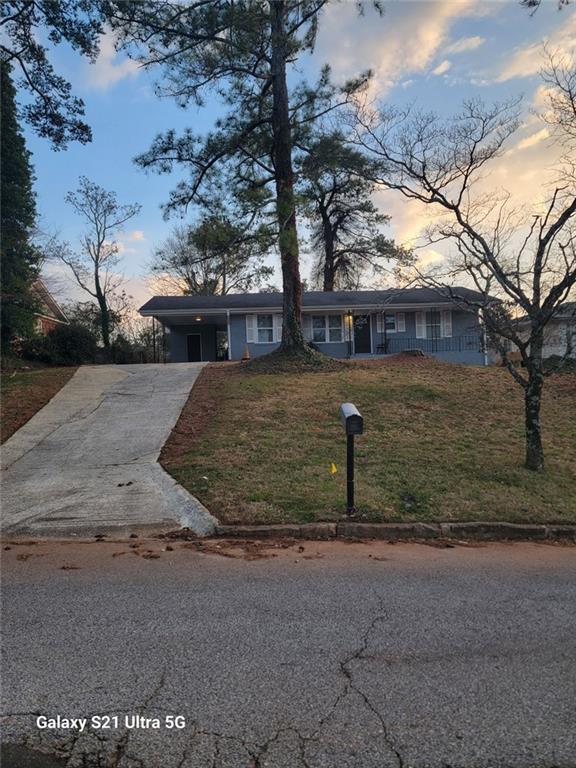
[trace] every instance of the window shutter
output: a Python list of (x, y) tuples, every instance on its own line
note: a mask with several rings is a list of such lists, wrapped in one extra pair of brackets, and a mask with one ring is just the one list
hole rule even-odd
[(441, 314), (441, 337), (452, 337), (452, 310), (444, 310)]
[(421, 339), (426, 339), (426, 312), (415, 312), (416, 334), (416, 338)]
[(306, 341), (312, 341), (312, 319), (311, 315), (303, 315), (302, 317), (303, 329), (304, 337)]
[(397, 332), (406, 332), (405, 317), (405, 313), (401, 312), (396, 313), (396, 328)]
[(256, 339), (255, 337), (256, 315), (247, 314), (246, 317), (246, 343), (255, 343)]
[(273, 315), (274, 331), (274, 342), (280, 342), (282, 338), (283, 320), (283, 315)]
[(382, 312), (378, 312), (377, 317), (377, 333), (382, 334), (384, 331), (384, 327), (383, 316)]

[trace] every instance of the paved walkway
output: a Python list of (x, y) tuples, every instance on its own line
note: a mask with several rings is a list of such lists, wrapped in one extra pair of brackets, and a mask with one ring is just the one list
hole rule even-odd
[(179, 486), (157, 463), (159, 453), (178, 417), (203, 364), (83, 366), (57, 395), (2, 447), (2, 532), (53, 535), (74, 533), (82, 535), (98, 532), (119, 532), (144, 527), (164, 528), (187, 525), (202, 533), (210, 531), (214, 521), (202, 505)]
[[(408, 544), (304, 542), (285, 550), (272, 550), (274, 558), (251, 561), (198, 553), (177, 541), (169, 552), (161, 542), (141, 542), (142, 551), (155, 547), (158, 558), (134, 557), (127, 544), (49, 542), (3, 552), (3, 652), (1, 721), (4, 743), (60, 752), (64, 768), (394, 768), (573, 768), (576, 764), (575, 696), (576, 684), (576, 549), (539, 544), (501, 544), (443, 549)], [(108, 730), (39, 730), (37, 716), (88, 717), (101, 713), (118, 718)], [(133, 714), (160, 720), (158, 729), (129, 728)], [(169, 729), (166, 717), (183, 716), (185, 727)], [(2, 768), (52, 764), (6, 762)]]

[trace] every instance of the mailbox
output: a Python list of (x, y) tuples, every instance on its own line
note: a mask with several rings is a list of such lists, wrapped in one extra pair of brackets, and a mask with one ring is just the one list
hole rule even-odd
[(350, 403), (345, 403), (341, 405), (340, 412), (341, 421), (347, 435), (358, 435), (363, 433), (363, 418), (354, 404)]

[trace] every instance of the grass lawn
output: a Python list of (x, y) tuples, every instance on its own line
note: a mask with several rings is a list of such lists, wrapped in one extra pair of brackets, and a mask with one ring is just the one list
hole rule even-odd
[[(365, 434), (356, 439), (357, 455), (356, 489), (358, 507), (365, 518), (372, 521), (437, 520), (576, 521), (576, 373), (562, 374), (547, 380), (542, 413), (547, 466), (544, 473), (534, 474), (522, 468), (524, 448), (522, 391), (504, 369), (446, 365), (429, 359), (391, 358), (377, 362), (341, 364), (335, 371), (281, 374), (253, 372), (239, 364), (211, 365), (204, 370), (163, 453), (162, 463), (180, 483), (196, 496), (224, 523), (302, 522), (339, 519), (345, 512), (345, 437), (337, 416), (340, 402), (353, 401), (365, 417)], [(338, 466), (337, 474), (329, 473), (332, 461)]]
[(26, 370), (18, 370), (2, 373), (0, 377), (1, 394), (0, 403), (0, 423), (1, 429), (0, 442), (4, 442), (25, 423), (54, 396), (76, 371), (76, 367), (61, 367), (49, 368), (45, 367)]

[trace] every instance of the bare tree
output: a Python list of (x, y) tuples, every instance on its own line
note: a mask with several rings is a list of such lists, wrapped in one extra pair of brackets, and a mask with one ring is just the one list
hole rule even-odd
[(84, 220), (86, 224), (86, 232), (82, 238), (79, 250), (74, 252), (69, 244), (64, 244), (57, 255), (71, 270), (77, 284), (97, 302), (100, 312), (100, 321), (103, 345), (107, 350), (110, 346), (110, 336), (113, 314), (118, 311), (118, 304), (123, 304), (125, 294), (120, 290), (125, 278), (115, 270), (120, 261), (118, 244), (114, 239), (125, 223), (138, 214), (141, 208), (139, 204), (122, 205), (118, 203), (116, 194), (106, 190), (82, 176), (77, 191), (68, 193), (65, 199)]
[[(570, 161), (564, 163), (559, 180), (547, 193), (547, 200), (532, 211), (514, 211), (509, 194), (483, 191), (490, 164), (503, 153), (505, 143), (518, 128), (519, 103), (511, 102), (488, 107), (477, 101), (468, 101), (456, 118), (446, 121), (434, 115), (387, 109), (361, 108), (357, 140), (368, 153), (384, 163), (387, 169), (377, 181), (385, 187), (397, 190), (406, 197), (437, 209), (440, 215), (437, 223), (428, 230), (425, 243), (444, 241), (454, 245), (455, 255), (447, 271), (424, 275), (424, 280), (460, 303), (480, 309), (488, 335), (497, 346), (508, 369), (524, 391), (526, 443), (525, 467), (532, 470), (542, 470), (544, 466), (540, 413), (543, 387), (547, 370), (543, 360), (543, 343), (545, 327), (557, 315), (576, 284), (575, 180)], [(547, 82), (556, 95), (551, 102), (553, 109), (558, 92), (568, 93), (561, 86), (571, 76), (565, 64), (559, 63)], [(480, 292), (480, 298), (464, 298), (445, 285), (463, 276)], [(520, 351), (522, 365), (518, 366), (509, 358), (507, 346), (510, 342)], [(566, 135), (566, 124), (556, 110), (556, 135), (559, 140)], [(530, 332), (522, 336), (515, 316), (518, 312), (526, 316)]]
[(264, 258), (271, 243), (271, 237), (265, 228), (258, 233), (251, 231), (250, 226), (246, 229), (223, 216), (212, 215), (204, 217), (197, 225), (176, 226), (164, 243), (156, 249), (151, 267), (158, 286), (164, 291), (197, 295), (223, 295), (236, 292), (246, 292), (258, 287), (273, 274), (273, 269), (264, 264)]

